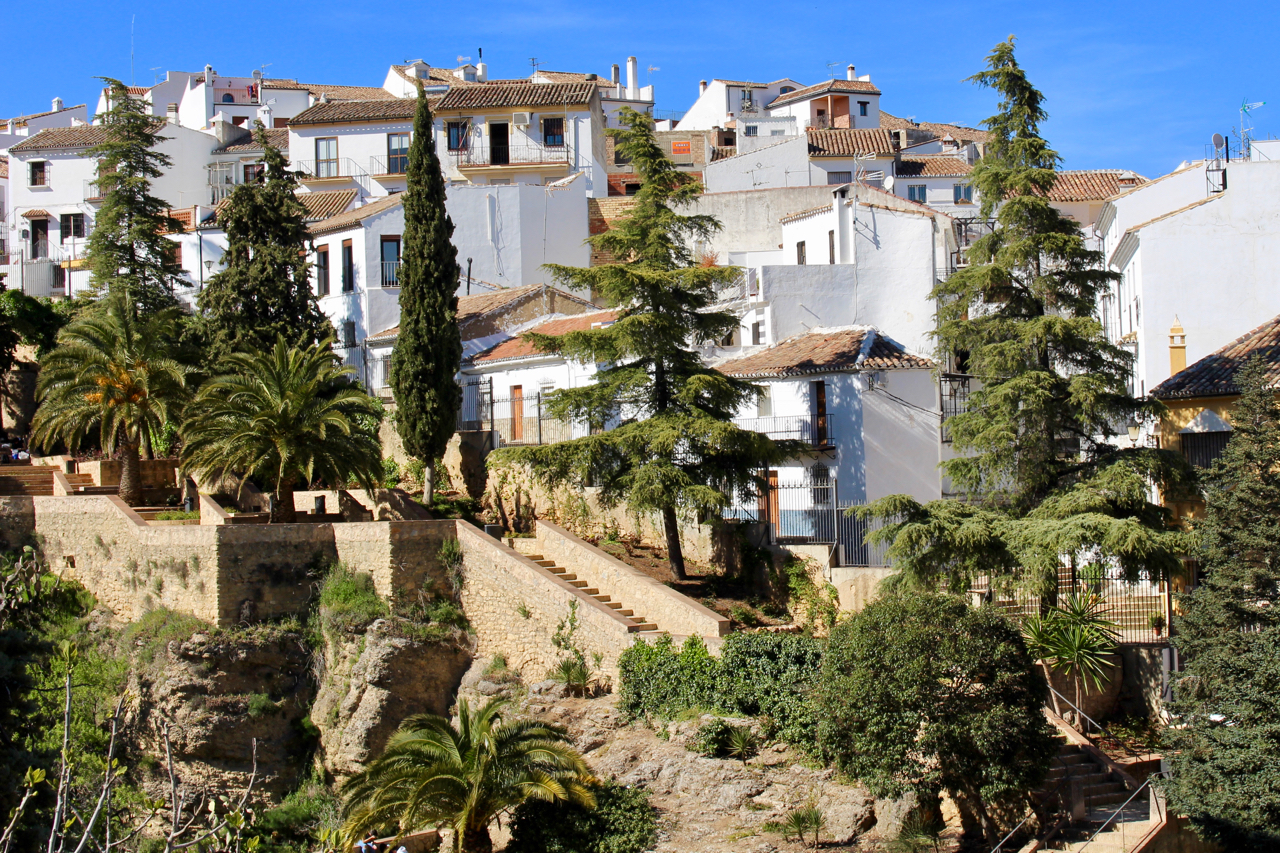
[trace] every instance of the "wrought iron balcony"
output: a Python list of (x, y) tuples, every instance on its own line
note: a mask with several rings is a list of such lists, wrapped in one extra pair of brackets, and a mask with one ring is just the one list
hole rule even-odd
[(303, 174), (302, 181), (310, 181), (329, 180), (366, 177), (368, 173), (363, 170), (356, 162), (349, 158), (334, 158), (336, 159), (294, 161), (293, 168)]
[(734, 419), (734, 422), (738, 427), (763, 434), (773, 439), (786, 439), (802, 441), (816, 448), (832, 447), (835, 443), (832, 428), (832, 420), (829, 415), (821, 414), (802, 416), (766, 417)]
[(495, 167), (518, 165), (557, 165), (569, 163), (569, 149), (565, 146), (550, 146), (534, 144), (520, 144), (494, 145), (485, 143), (471, 145), (462, 149), (449, 150), (448, 155), (458, 168)]
[(369, 175), (377, 177), (397, 177), (407, 174), (408, 154), (388, 156), (383, 155), (370, 158)]

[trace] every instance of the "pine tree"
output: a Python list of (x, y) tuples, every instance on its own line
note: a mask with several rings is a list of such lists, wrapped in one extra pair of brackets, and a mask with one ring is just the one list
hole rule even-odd
[(401, 320), (398, 339), (392, 354), (390, 381), (396, 403), (396, 425), (407, 452), (425, 463), (425, 498), (430, 501), (433, 489), (435, 462), (440, 459), (454, 430), (462, 393), (455, 378), (461, 362), (462, 348), (457, 319), (457, 290), (460, 273), (456, 248), (450, 241), (454, 226), (446, 211), (445, 184), (434, 142), (431, 113), (425, 94), (419, 85), (403, 205), (404, 217), (402, 263), (399, 275)]
[(1280, 666), (1280, 456), (1280, 411), (1263, 362), (1255, 358), (1236, 375), (1242, 395), (1230, 414), (1233, 430), (1225, 452), (1207, 476), (1205, 519), (1198, 524), (1203, 580), (1191, 593), (1181, 596), (1182, 615), (1175, 617), (1172, 641), (1186, 659), (1186, 668), (1174, 686), (1175, 700), (1169, 708), (1186, 725), (1169, 730), (1173, 776), (1168, 790), (1171, 807), (1188, 815), (1199, 833), (1231, 850), (1273, 850), (1280, 846)]
[(331, 335), (332, 327), (320, 310), (309, 279), (310, 264), (306, 259), (309, 240), (303, 203), (296, 197), (297, 174), (288, 170), (285, 155), (271, 144), (262, 122), (255, 122), (254, 139), (263, 147), (264, 179), (237, 185), (217, 219), (227, 236), (228, 246), (223, 258), (224, 269), (212, 276), (198, 298), (211, 359), (217, 361), (234, 351), (265, 352), (271, 350), (280, 335), (293, 346), (306, 347)]
[(123, 294), (138, 313), (149, 314), (177, 304), (171, 292), (183, 273), (174, 243), (162, 235), (183, 231), (183, 225), (167, 213), (171, 204), (150, 194), (152, 178), (161, 177), (172, 164), (171, 158), (154, 148), (163, 137), (163, 122), (148, 114), (145, 102), (131, 95), (125, 85), (116, 79), (103, 78), (108, 86), (108, 109), (100, 118), (107, 131), (107, 140), (87, 153), (98, 158), (98, 182), (103, 198), (87, 246), (87, 258), (96, 289)]
[[(961, 550), (964, 576), (990, 562), (992, 570), (1024, 575), (1029, 585), (1052, 595), (1062, 557), (1119, 562), (1130, 577), (1166, 575), (1177, 567), (1181, 537), (1169, 528), (1167, 514), (1149, 498), (1153, 483), (1175, 487), (1185, 467), (1168, 451), (1118, 445), (1112, 439), (1127, 420), (1155, 417), (1159, 404), (1136, 400), (1127, 387), (1133, 355), (1109, 341), (1096, 315), (1098, 299), (1119, 276), (1102, 268), (1100, 253), (1089, 249), (1077, 223), (1053, 207), (1048, 198), (1060, 159), (1040, 135), (1045, 100), (1016, 62), (1013, 36), (990, 53), (987, 69), (969, 79), (1000, 94), (999, 112), (984, 122), (991, 132), (986, 154), (974, 167), (969, 181), (982, 192), (982, 217), (994, 220), (994, 228), (968, 250), (970, 264), (936, 286), (939, 358), (956, 356), (976, 383), (965, 411), (947, 420), (955, 456), (941, 466), (956, 487), (983, 498), (979, 506), (940, 501), (923, 506), (901, 495), (885, 499), (872, 512), (906, 521), (886, 528), (884, 536), (894, 538), (897, 562), (918, 580), (935, 581), (957, 573), (956, 550)], [(958, 543), (956, 548), (938, 548), (939, 537)]]
[(592, 386), (554, 391), (548, 406), (551, 417), (618, 427), (555, 445), (502, 451), (499, 460), (526, 462), (546, 484), (599, 485), (603, 502), (625, 501), (633, 511), (657, 511), (662, 515), (670, 563), (677, 578), (685, 578), (677, 510), (691, 511), (701, 517), (718, 513), (732, 494), (752, 495), (760, 484), (753, 470), (780, 459), (794, 447), (737, 427), (730, 421), (742, 405), (758, 393), (757, 387), (704, 366), (697, 349), (724, 337), (739, 324), (735, 315), (711, 309), (717, 301), (717, 288), (738, 278), (739, 269), (694, 264), (689, 244), (708, 237), (721, 226), (710, 216), (677, 214), (672, 207), (693, 200), (702, 190), (697, 181), (677, 170), (655, 142), (652, 118), (624, 107), (619, 117), (625, 127), (608, 131), (643, 180), (630, 216), (605, 233), (589, 239), (593, 245), (621, 262), (588, 268), (548, 265), (556, 280), (601, 295), (620, 312), (612, 326), (553, 337), (528, 335), (542, 351), (559, 353), (577, 362), (610, 365), (598, 371)]

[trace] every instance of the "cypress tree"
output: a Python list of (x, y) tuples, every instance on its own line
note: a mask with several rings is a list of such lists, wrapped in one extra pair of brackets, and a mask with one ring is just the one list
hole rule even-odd
[(292, 346), (305, 348), (329, 336), (333, 328), (321, 312), (309, 280), (310, 263), (305, 259), (309, 243), (304, 204), (296, 197), (297, 174), (288, 170), (285, 155), (271, 144), (262, 122), (255, 122), (254, 137), (263, 148), (264, 178), (236, 186), (217, 218), (227, 236), (228, 246), (222, 260), (224, 268), (210, 279), (198, 298), (211, 360), (219, 360), (234, 351), (270, 352), (280, 335)]
[(573, 361), (603, 365), (591, 386), (554, 391), (547, 406), (552, 417), (617, 428), (554, 445), (500, 451), (498, 458), (527, 463), (546, 484), (597, 485), (604, 503), (625, 501), (633, 511), (655, 511), (662, 515), (669, 559), (676, 578), (685, 578), (677, 512), (686, 510), (702, 518), (717, 515), (733, 494), (755, 495), (760, 484), (754, 470), (784, 457), (799, 443), (775, 441), (730, 422), (742, 405), (757, 395), (758, 387), (703, 366), (698, 349), (721, 338), (739, 325), (737, 316), (714, 309), (719, 287), (738, 279), (739, 269), (695, 264), (689, 246), (719, 229), (719, 223), (709, 215), (680, 215), (672, 208), (693, 199), (702, 191), (699, 182), (677, 170), (655, 141), (653, 121), (648, 115), (624, 108), (618, 116), (625, 127), (610, 130), (620, 153), (632, 162), (643, 181), (630, 216), (589, 242), (622, 262), (589, 268), (547, 265), (557, 280), (601, 295), (620, 312), (613, 325), (554, 337), (527, 335), (542, 351), (561, 353)]
[(161, 177), (172, 164), (171, 158), (154, 148), (163, 137), (163, 122), (150, 115), (143, 100), (133, 97), (121, 81), (101, 77), (108, 85), (109, 108), (100, 118), (107, 131), (106, 140), (87, 153), (98, 158), (98, 182), (103, 198), (87, 246), (87, 258), (96, 290), (122, 294), (138, 313), (150, 314), (177, 303), (171, 292), (183, 274), (175, 244), (162, 235), (183, 231), (182, 224), (167, 213), (171, 204), (150, 194), (151, 179)]
[(1203, 579), (1193, 592), (1181, 596), (1182, 614), (1174, 619), (1173, 643), (1185, 657), (1186, 667), (1174, 686), (1175, 701), (1169, 707), (1183, 725), (1169, 730), (1172, 777), (1168, 790), (1170, 807), (1189, 816), (1198, 833), (1234, 851), (1276, 850), (1280, 845), (1280, 667), (1280, 476), (1280, 409), (1263, 363), (1254, 358), (1236, 377), (1242, 394), (1231, 414), (1233, 430), (1225, 452), (1206, 477), (1206, 516), (1198, 526)]
[(999, 111), (983, 123), (991, 130), (987, 153), (972, 169), (970, 182), (981, 191), (981, 215), (995, 225), (967, 251), (970, 264), (936, 286), (931, 295), (937, 302), (939, 358), (958, 355), (975, 385), (966, 410), (948, 419), (955, 455), (940, 466), (955, 485), (980, 499), (977, 505), (941, 500), (923, 506), (903, 495), (886, 498), (873, 507), (873, 514), (897, 517), (902, 523), (888, 526), (882, 535), (895, 538), (894, 561), (921, 582), (964, 581), (978, 569), (1022, 575), (1028, 586), (1052, 597), (1062, 559), (1119, 563), (1130, 577), (1163, 577), (1176, 569), (1182, 538), (1169, 527), (1167, 513), (1149, 498), (1154, 484), (1176, 487), (1185, 465), (1167, 450), (1124, 446), (1113, 439), (1128, 420), (1155, 417), (1159, 404), (1135, 399), (1128, 387), (1133, 355), (1108, 340), (1096, 313), (1099, 298), (1119, 276), (1103, 269), (1101, 253), (1088, 249), (1078, 223), (1055, 209), (1048, 198), (1060, 159), (1040, 134), (1039, 125), (1047, 117), (1042, 96), (1016, 61), (1012, 36), (989, 54), (987, 69), (969, 79), (1000, 94)]
[(462, 348), (457, 319), (457, 290), (460, 273), (456, 249), (450, 240), (454, 226), (446, 211), (445, 184), (434, 142), (432, 118), (427, 98), (419, 83), (403, 206), (404, 220), (400, 277), (400, 332), (391, 357), (390, 383), (396, 403), (395, 423), (408, 453), (426, 463), (424, 496), (429, 503), (433, 491), (435, 462), (440, 459), (454, 430), (462, 393), (455, 379), (461, 363)]

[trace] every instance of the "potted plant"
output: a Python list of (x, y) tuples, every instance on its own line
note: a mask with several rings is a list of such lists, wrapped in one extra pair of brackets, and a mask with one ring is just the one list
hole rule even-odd
[(1166, 619), (1164, 615), (1160, 613), (1153, 613), (1148, 618), (1148, 623), (1153, 632), (1156, 637), (1161, 637), (1166, 626)]

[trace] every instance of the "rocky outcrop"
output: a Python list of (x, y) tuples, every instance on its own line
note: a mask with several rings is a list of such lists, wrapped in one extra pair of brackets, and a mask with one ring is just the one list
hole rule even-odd
[(414, 626), (397, 619), (381, 619), (372, 623), (363, 634), (326, 636), (323, 676), (311, 715), (312, 722), (319, 729), (325, 770), (340, 779), (361, 771), (370, 758), (378, 754), (405, 717), (421, 713), (447, 714), (460, 682), (472, 660), (465, 634), (459, 632), (442, 639), (414, 639)]
[(269, 626), (258, 626), (250, 629), (213, 632), (201, 630), (155, 645), (139, 640), (138, 648), (122, 650), (133, 656), (128, 691), (138, 699), (128, 720), (133, 750), (159, 760), (143, 762), (154, 769), (143, 785), (157, 794), (169, 783), (163, 765), (166, 729), (175, 768), (184, 785), (237, 797), (247, 785), (253, 762), (253, 741), (257, 740), (257, 799), (292, 791), (305, 769), (313, 741), (304, 724), (314, 692), (310, 674), (310, 652), (301, 634)]

